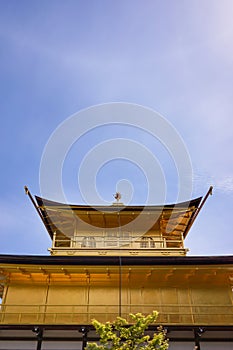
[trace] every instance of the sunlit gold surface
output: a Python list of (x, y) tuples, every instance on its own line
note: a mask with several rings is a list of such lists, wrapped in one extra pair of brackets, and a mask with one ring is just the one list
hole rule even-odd
[(137, 312), (148, 313), (157, 309), (160, 313), (158, 322), (162, 324), (219, 325), (233, 325), (232, 274), (232, 266), (225, 265), (193, 266), (110, 266), (68, 266), (8, 265), (1, 265), (1, 279), (4, 283), (3, 301), (1, 306), (0, 319), (1, 324), (89, 324), (93, 317), (103, 321), (112, 320), (118, 315), (126, 316), (130, 312)]

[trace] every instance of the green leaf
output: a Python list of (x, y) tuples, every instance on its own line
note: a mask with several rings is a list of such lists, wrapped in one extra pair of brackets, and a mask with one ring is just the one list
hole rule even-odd
[(93, 320), (92, 323), (96, 330), (96, 332), (100, 338), (100, 345), (96, 343), (88, 343), (86, 350), (157, 350), (155, 349), (164, 350), (168, 350), (168, 341), (162, 327), (159, 327), (157, 332), (153, 334), (152, 338), (147, 334), (145, 332), (151, 324), (155, 323), (158, 316), (158, 312), (153, 310), (152, 314), (145, 316), (140, 313), (133, 314), (129, 314), (129, 317), (132, 321), (131, 325), (125, 318), (117, 317), (115, 321), (111, 322), (102, 323), (97, 320)]

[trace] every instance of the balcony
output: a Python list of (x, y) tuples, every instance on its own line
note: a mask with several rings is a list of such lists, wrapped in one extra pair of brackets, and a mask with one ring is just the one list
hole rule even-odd
[(113, 253), (115, 251), (120, 252), (124, 255), (186, 255), (187, 250), (184, 247), (184, 241), (182, 233), (174, 236), (160, 236), (151, 234), (142, 236), (127, 232), (104, 232), (93, 235), (82, 234), (69, 238), (65, 236), (57, 235), (56, 232), (53, 234), (52, 247), (50, 250), (52, 254), (63, 254), (70, 251), (74, 254), (78, 253), (79, 255), (85, 252), (90, 255), (94, 254), (101, 255), (105, 251), (105, 255)]
[(102, 322), (111, 321), (121, 314), (121, 316), (127, 319), (129, 314), (140, 312), (144, 314), (151, 313), (154, 309), (160, 313), (156, 323), (163, 325), (214, 325), (229, 325), (233, 325), (233, 305), (219, 305), (197, 304), (193, 305), (187, 304), (170, 304), (158, 305), (146, 304), (138, 305), (134, 304), (128, 305), (103, 305), (19, 305), (11, 305), (5, 304), (1, 305), (0, 318), (0, 324), (76, 324), (90, 324), (92, 319), (95, 318)]

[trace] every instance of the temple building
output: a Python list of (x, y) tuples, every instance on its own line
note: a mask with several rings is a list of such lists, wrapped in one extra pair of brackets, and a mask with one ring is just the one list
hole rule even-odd
[(151, 326), (148, 332), (154, 332), (160, 324), (166, 329), (170, 344), (169, 350), (201, 350), (214, 349), (229, 350), (233, 348), (233, 256), (187, 256), (188, 250), (185, 246), (185, 239), (195, 220), (212, 190), (211, 187), (205, 196), (181, 203), (162, 206), (125, 206), (120, 201), (120, 195), (116, 193), (116, 201), (110, 206), (69, 205), (55, 202), (32, 195), (26, 187), (27, 192), (51, 239), (50, 255), (37, 256), (11, 255), (0, 255), (0, 296), (2, 301), (0, 311), (0, 349), (49, 350), (83, 350), (88, 342), (97, 341), (97, 336), (91, 324), (93, 318), (103, 322), (112, 321), (118, 316), (128, 318), (129, 313), (139, 313), (147, 314), (156, 309), (159, 313), (157, 323)]

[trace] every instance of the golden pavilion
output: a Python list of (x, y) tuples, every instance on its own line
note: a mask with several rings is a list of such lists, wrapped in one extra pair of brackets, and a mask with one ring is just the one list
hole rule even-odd
[(185, 246), (185, 239), (193, 223), (212, 191), (211, 187), (205, 196), (181, 203), (162, 206), (125, 206), (118, 200), (110, 206), (67, 205), (32, 195), (26, 187), (27, 192), (51, 239), (50, 255), (37, 256), (13, 255), (0, 255), (0, 294), (1, 298), (0, 321), (0, 349), (12, 349), (63, 350), (84, 349), (88, 341), (98, 340), (90, 321), (94, 318), (104, 322), (114, 320), (117, 316), (128, 317), (129, 313), (151, 313), (154, 309), (159, 312), (158, 323), (150, 328), (149, 332), (157, 329), (159, 324), (166, 328), (171, 350), (195, 349), (199, 350), (212, 349), (228, 350), (233, 348), (233, 256), (186, 256), (188, 250)]

